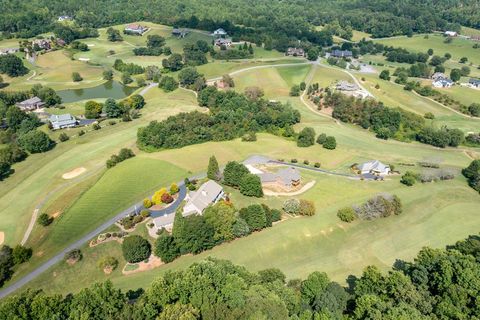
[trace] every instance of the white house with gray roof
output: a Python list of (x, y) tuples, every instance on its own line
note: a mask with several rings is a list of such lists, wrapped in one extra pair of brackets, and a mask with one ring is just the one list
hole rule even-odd
[(78, 122), (76, 118), (70, 114), (64, 114), (60, 115), (51, 115), (49, 119), (50, 124), (51, 123), (53, 131), (54, 130), (56, 130), (65, 128), (74, 127), (78, 125)]
[(210, 180), (205, 183), (196, 191), (190, 191), (186, 198), (187, 203), (185, 205), (183, 209), (183, 215), (186, 216), (193, 214), (202, 214), (203, 210), (208, 206), (217, 202), (224, 197), (224, 193), (223, 188), (219, 184), (212, 180)]
[(381, 162), (377, 160), (373, 160), (357, 165), (357, 169), (359, 170), (362, 175), (368, 174), (381, 175), (387, 175), (391, 171), (389, 166), (384, 164)]

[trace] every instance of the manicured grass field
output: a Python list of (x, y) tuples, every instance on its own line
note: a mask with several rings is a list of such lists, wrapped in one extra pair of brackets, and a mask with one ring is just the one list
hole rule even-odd
[[(477, 214), (478, 194), (467, 187), (462, 179), (415, 186), (410, 188), (400, 184), (398, 176), (383, 182), (354, 181), (349, 179), (302, 172), (304, 178), (316, 180), (316, 185), (300, 197), (315, 201), (317, 213), (314, 217), (300, 217), (287, 220), (271, 228), (217, 247), (207, 252), (194, 256), (189, 255), (154, 270), (126, 276), (115, 273), (111, 276), (107, 277), (94, 270), (92, 279), (96, 281), (110, 279), (118, 286), (124, 289), (134, 289), (147, 286), (156, 277), (167, 271), (185, 267), (208, 256), (231, 260), (254, 271), (274, 267), (280, 268), (290, 278), (304, 277), (315, 270), (325, 271), (336, 281), (344, 282), (347, 276), (351, 274), (358, 275), (365, 266), (373, 263), (383, 269), (388, 269), (397, 258), (411, 260), (422, 246), (442, 247), (470, 234), (478, 232), (480, 220)], [(404, 209), (402, 215), (371, 221), (358, 221), (350, 224), (342, 223), (336, 216), (336, 212), (341, 207), (361, 202), (379, 192), (390, 192), (398, 195), (403, 201)], [(75, 281), (75, 270), (90, 270), (94, 269), (93, 260), (86, 260), (73, 267), (62, 265), (47, 272), (28, 286), (42, 288), (49, 292), (60, 292), (65, 293), (78, 290), (86, 284)], [(287, 197), (273, 197), (265, 202), (271, 205), (280, 205)], [(251, 203), (252, 199), (241, 199), (236, 195), (233, 199), (235, 204)], [(455, 195), (455, 204), (451, 200), (451, 195)], [(96, 255), (95, 248), (91, 253)]]
[(478, 66), (480, 63), (480, 54), (479, 49), (474, 49), (472, 48), (475, 42), (460, 38), (454, 38), (453, 43), (444, 43), (445, 38), (441, 35), (435, 34), (429, 34), (427, 39), (425, 39), (424, 35), (416, 35), (410, 38), (408, 37), (398, 37), (375, 40), (386, 45), (397, 47), (402, 47), (408, 50), (419, 52), (426, 52), (430, 48), (434, 50), (434, 54), (442, 56), (446, 53), (450, 53), (453, 60), (458, 61), (463, 57), (467, 57), (472, 62)]

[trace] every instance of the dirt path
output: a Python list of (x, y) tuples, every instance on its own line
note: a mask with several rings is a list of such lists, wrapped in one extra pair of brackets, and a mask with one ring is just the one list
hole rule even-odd
[(30, 222), (27, 229), (21, 242), (21, 245), (25, 245), (32, 231), (38, 216), (39, 209), (35, 209), (33, 212)]
[(292, 192), (276, 192), (269, 190), (264, 190), (264, 194), (268, 196), (293, 196), (301, 194), (305, 192), (311, 188), (315, 185), (316, 181), (315, 180), (310, 182), (309, 182), (306, 184), (299, 190)]
[(29, 81), (36, 76), (36, 70), (34, 70), (33, 74), (26, 79), (28, 81)]

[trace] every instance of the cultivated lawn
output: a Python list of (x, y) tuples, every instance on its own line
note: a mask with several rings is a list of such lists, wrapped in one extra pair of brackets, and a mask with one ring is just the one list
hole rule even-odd
[[(301, 217), (288, 219), (271, 228), (217, 247), (200, 255), (182, 257), (174, 262), (150, 271), (124, 276), (116, 272), (110, 276), (104, 276), (94, 263), (100, 256), (97, 249), (84, 249), (86, 254), (92, 256), (72, 267), (62, 264), (44, 274), (28, 286), (44, 289), (48, 292), (58, 292), (65, 293), (78, 290), (93, 280), (98, 281), (109, 279), (122, 289), (134, 289), (147, 286), (153, 279), (167, 271), (186, 267), (192, 263), (210, 256), (229, 260), (242, 265), (253, 271), (274, 267), (280, 268), (289, 278), (304, 277), (315, 270), (325, 271), (334, 280), (344, 282), (347, 276), (351, 274), (359, 275), (365, 266), (372, 264), (388, 270), (396, 259), (411, 260), (423, 246), (442, 247), (470, 234), (478, 232), (480, 218), (476, 213), (478, 205), (478, 194), (467, 187), (463, 178), (442, 182), (406, 187), (399, 183), (399, 177), (393, 177), (384, 182), (360, 181), (308, 172), (302, 170), (302, 178), (316, 180), (316, 185), (300, 197), (314, 201), (318, 213), (313, 217)], [(336, 216), (337, 210), (342, 207), (359, 203), (380, 192), (388, 192), (398, 195), (402, 200), (404, 208), (402, 215), (370, 221), (359, 221), (349, 224), (341, 222)], [(232, 196), (233, 203), (239, 206), (254, 202), (261, 202), (277, 207), (288, 197), (270, 197), (259, 200), (242, 197), (235, 192)], [(75, 273), (81, 270), (92, 270), (92, 277), (81, 282), (76, 280)], [(112, 250), (113, 255), (119, 254), (118, 249)]]
[(480, 65), (480, 54), (478, 49), (472, 48), (475, 42), (473, 41), (461, 38), (454, 38), (451, 43), (444, 43), (445, 37), (437, 34), (429, 34), (427, 39), (424, 35), (416, 35), (410, 38), (405, 36), (374, 40), (389, 46), (402, 47), (408, 50), (419, 52), (426, 52), (430, 48), (434, 50), (434, 54), (442, 56), (446, 53), (450, 53), (452, 56), (452, 60), (459, 61), (461, 57), (466, 57), (476, 65)]

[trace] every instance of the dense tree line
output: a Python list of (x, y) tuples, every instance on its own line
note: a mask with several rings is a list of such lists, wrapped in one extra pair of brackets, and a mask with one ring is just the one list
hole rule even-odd
[(161, 122), (153, 121), (146, 127), (140, 128), (137, 134), (137, 143), (142, 149), (177, 148), (209, 141), (222, 141), (237, 138), (249, 132), (267, 131), (277, 133), (300, 121), (300, 113), (287, 105), (275, 102), (269, 102), (263, 99), (252, 100), (247, 98), (244, 94), (240, 94), (233, 91), (220, 91), (213, 87), (208, 87), (199, 92), (198, 97), (199, 104), (209, 108), (209, 114), (198, 112), (182, 113), (172, 116)]
[(198, 1), (186, 4), (179, 0), (130, 2), (126, 0), (112, 2), (105, 0), (90, 2), (85, 6), (84, 2), (51, 0), (40, 0), (33, 2), (26, 2), (19, 0), (4, 0), (0, 14), (0, 30), (8, 34), (13, 33), (21, 37), (29, 37), (52, 30), (58, 16), (64, 14), (72, 15), (80, 26), (97, 28), (135, 21), (147, 20), (158, 23), (209, 30), (222, 27), (232, 35), (254, 42), (266, 43), (277, 49), (284, 49), (291, 40), (304, 40), (319, 45), (330, 45), (332, 41), (332, 34), (338, 33), (335, 26), (318, 32), (312, 26), (326, 24), (340, 27), (342, 37), (350, 38), (352, 29), (364, 31), (379, 37), (426, 32), (449, 29), (458, 30), (459, 24), (479, 28), (480, 22), (477, 12), (477, 3), (471, 0), (433, 2), (420, 2), (412, 0), (396, 1), (369, 1), (325, 0), (321, 1), (309, 0), (302, 2), (267, 1), (247, 2), (236, 0), (220, 1), (216, 0)]
[(407, 141), (416, 140), (423, 143), (443, 148), (447, 146), (457, 147), (464, 142), (464, 135), (461, 130), (444, 127), (438, 129), (427, 126), (423, 117), (410, 112), (405, 111), (399, 108), (390, 108), (373, 99), (360, 99), (344, 95), (340, 93), (327, 93), (324, 102), (325, 105), (333, 108), (332, 116), (344, 122), (353, 123), (359, 125), (364, 128), (372, 130), (378, 138), (385, 139), (393, 138), (402, 141)]
[[(480, 294), (480, 236), (473, 235), (445, 249), (423, 248), (412, 262), (397, 260), (390, 272), (382, 272), (375, 266), (367, 266), (360, 276), (350, 276), (345, 287), (329, 279), (327, 274), (317, 271), (310, 274), (304, 279), (287, 279), (280, 269), (272, 268), (253, 273), (228, 261), (209, 258), (178, 271), (169, 271), (153, 281), (149, 287), (125, 293), (113, 287), (111, 283), (96, 284), (77, 293), (64, 297), (60, 295), (48, 295), (39, 290), (28, 290), (15, 296), (8, 297), (0, 303), (0, 319), (128, 319), (137, 320), (162, 319), (345, 319), (475, 319), (479, 317), (478, 298)], [(224, 234), (218, 232), (218, 237), (223, 238)], [(167, 242), (172, 238), (160, 238)]]

